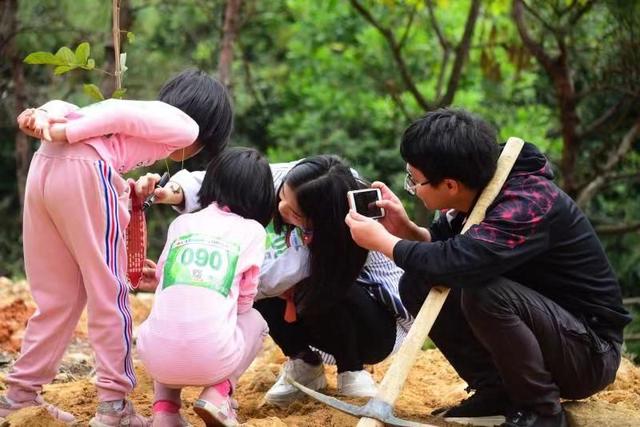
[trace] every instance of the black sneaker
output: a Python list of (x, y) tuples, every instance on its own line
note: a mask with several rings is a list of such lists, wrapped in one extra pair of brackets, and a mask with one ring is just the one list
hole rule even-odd
[(562, 410), (557, 414), (549, 416), (540, 415), (533, 411), (521, 409), (513, 412), (508, 415), (505, 422), (499, 427), (568, 427), (568, 425), (564, 410)]
[(505, 421), (505, 414), (512, 409), (512, 403), (505, 390), (500, 388), (478, 389), (469, 397), (456, 406), (445, 410), (441, 409), (435, 411), (431, 414), (443, 417), (446, 422), (456, 423), (475, 426), (487, 426), (491, 427), (499, 425)]

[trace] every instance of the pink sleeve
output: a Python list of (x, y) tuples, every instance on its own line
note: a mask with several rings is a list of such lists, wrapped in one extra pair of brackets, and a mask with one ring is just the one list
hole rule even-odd
[(240, 268), (242, 273), (239, 283), (238, 314), (243, 313), (251, 309), (254, 299), (257, 293), (259, 278), (260, 268), (264, 260), (265, 252), (266, 230), (255, 221), (251, 221), (253, 230), (253, 238), (242, 254), (242, 260)]
[(110, 99), (79, 110), (71, 118), (67, 124), (66, 129), (67, 139), (71, 144), (89, 138), (112, 134), (117, 134), (125, 138), (134, 138), (139, 141), (161, 144), (179, 148), (189, 146), (198, 138), (199, 128), (195, 121), (179, 109), (160, 101), (137, 101)]
[(58, 100), (51, 100), (38, 108), (46, 111), (50, 117), (55, 118), (59, 118), (67, 116), (70, 113), (78, 109), (79, 107), (73, 104), (64, 101)]
[(238, 308), (237, 310), (238, 314), (244, 313), (251, 309), (255, 297), (257, 293), (257, 289), (260, 269), (258, 266), (254, 265), (247, 270), (243, 272), (239, 284)]

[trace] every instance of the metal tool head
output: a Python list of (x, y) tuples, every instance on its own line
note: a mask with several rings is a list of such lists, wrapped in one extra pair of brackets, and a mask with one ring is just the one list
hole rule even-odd
[(286, 380), (298, 389), (309, 396), (333, 408), (356, 417), (363, 417), (376, 419), (390, 426), (405, 427), (434, 427), (434, 426), (406, 420), (398, 418), (394, 415), (392, 406), (387, 403), (375, 398), (370, 399), (365, 405), (359, 406), (344, 402), (333, 397), (325, 395), (302, 385), (291, 378), (287, 376)]

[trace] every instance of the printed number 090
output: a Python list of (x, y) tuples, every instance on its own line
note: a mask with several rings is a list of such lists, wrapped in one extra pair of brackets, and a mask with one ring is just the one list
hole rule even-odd
[(195, 250), (187, 247), (182, 253), (180, 259), (181, 264), (187, 266), (193, 263), (200, 267), (204, 267), (208, 264), (212, 269), (217, 270), (221, 268), (223, 260), (221, 255), (217, 250), (208, 251), (202, 248)]

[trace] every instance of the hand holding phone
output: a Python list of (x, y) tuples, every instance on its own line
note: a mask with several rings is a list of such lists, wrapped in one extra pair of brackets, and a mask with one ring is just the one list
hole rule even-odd
[(382, 200), (381, 193), (378, 188), (371, 188), (367, 189), (347, 191), (347, 196), (350, 208), (362, 215), (375, 219), (381, 218), (385, 216), (385, 212), (384, 209), (377, 206), (375, 201)]

